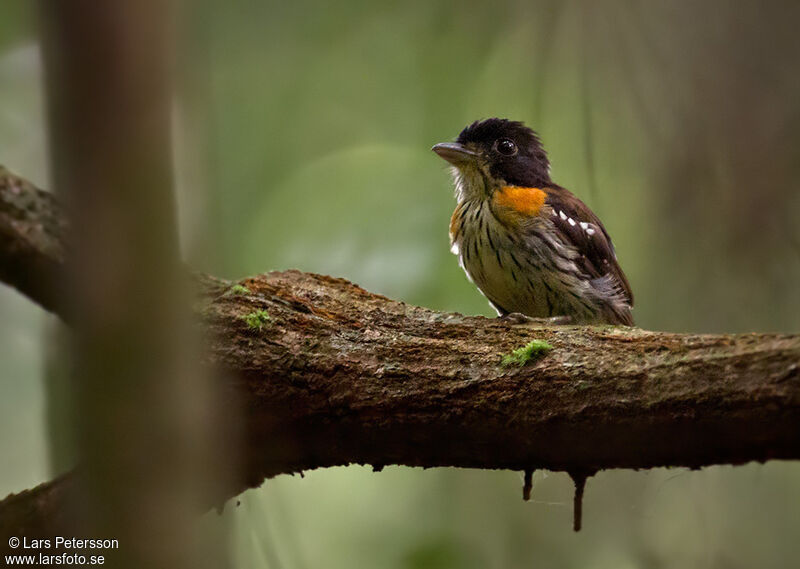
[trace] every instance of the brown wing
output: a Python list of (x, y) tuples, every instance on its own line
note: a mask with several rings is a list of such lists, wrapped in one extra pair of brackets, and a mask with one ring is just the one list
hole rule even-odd
[(633, 306), (633, 293), (626, 277), (617, 260), (612, 241), (600, 220), (583, 202), (566, 189), (557, 187), (547, 189), (547, 203), (552, 209), (552, 219), (567, 241), (582, 255), (577, 262), (581, 269), (594, 278), (601, 278), (607, 275), (611, 275), (631, 306)]

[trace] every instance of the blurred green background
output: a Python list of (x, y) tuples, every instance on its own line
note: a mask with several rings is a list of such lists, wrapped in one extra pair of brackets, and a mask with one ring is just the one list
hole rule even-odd
[[(373, 291), (432, 308), (491, 316), (485, 300), (466, 280), (448, 249), (447, 226), (454, 203), (446, 165), (428, 150), (477, 118), (503, 116), (525, 121), (541, 133), (552, 162), (554, 179), (582, 197), (605, 221), (636, 294), (636, 321), (641, 327), (688, 332), (800, 331), (800, 34), (800, 3), (727, 1), (650, 3), (631, 0), (497, 2), (366, 2), (185, 1), (176, 62), (175, 153), (182, 236), (187, 257), (195, 267), (231, 278), (291, 267), (346, 277)], [(304, 479), (282, 476), (240, 497), (242, 505), (205, 517), (210, 528), (231, 530), (231, 552), (239, 568), (514, 568), (518, 567), (657, 568), (782, 568), (800, 566), (800, 463), (772, 463), (688, 470), (605, 471), (588, 482), (583, 532), (571, 533), (571, 483), (564, 473), (536, 473), (532, 502), (522, 502), (520, 473), (390, 467), (378, 474), (360, 466), (309, 472)], [(61, 446), (58, 380), (44, 370), (55, 322), (11, 289), (0, 288), (0, 495), (32, 487), (70, 466)], [(47, 188), (48, 184), (42, 81), (34, 14), (28, 0), (0, 2), (0, 163)]]

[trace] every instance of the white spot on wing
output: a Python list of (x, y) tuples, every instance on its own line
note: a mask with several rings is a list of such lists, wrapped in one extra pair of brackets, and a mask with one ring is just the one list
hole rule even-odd
[(559, 215), (561, 218), (561, 219), (566, 221), (567, 220), (567, 216), (566, 215), (563, 211), (559, 211)]
[(593, 236), (595, 232), (594, 228), (592, 228), (590, 227), (586, 229), (587, 234), (591, 236), (592, 234)]
[(588, 228), (588, 223), (586, 222), (580, 222), (580, 226), (583, 230), (587, 230)]
[(576, 223), (571, 217), (567, 219), (569, 220), (568, 221), (571, 226), (575, 226), (576, 224)]

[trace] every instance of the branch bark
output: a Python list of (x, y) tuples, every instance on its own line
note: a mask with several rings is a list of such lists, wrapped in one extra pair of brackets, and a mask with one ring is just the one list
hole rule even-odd
[(35, 188), (31, 183), (10, 173), (0, 165), (0, 280), (13, 287), (47, 310), (55, 312), (59, 304), (58, 292), (54, 284), (58, 282), (64, 258), (63, 243), (66, 222), (51, 194)]
[[(494, 319), (431, 311), (373, 294), (345, 280), (288, 270), (256, 276), (236, 283), (210, 277), (197, 278), (204, 295), (198, 310), (208, 330), (207, 362), (226, 370), (224, 385), (232, 400), (243, 401), (242, 426), (246, 441), (242, 474), (220, 499), (228, 498), (277, 474), (351, 463), (371, 464), (377, 469), (390, 464), (529, 470), (540, 468), (568, 471), (579, 478), (603, 468), (699, 467), (712, 464), (800, 458), (800, 336), (772, 334), (708, 335), (664, 333), (624, 327), (516, 325)], [(502, 366), (502, 356), (534, 339), (548, 341), (553, 350), (521, 367)], [(0, 523), (14, 512), (7, 505), (12, 498), (0, 503)], [(0, 202), (8, 194), (0, 185)], [(57, 511), (58, 499), (53, 499), (51, 512)]]

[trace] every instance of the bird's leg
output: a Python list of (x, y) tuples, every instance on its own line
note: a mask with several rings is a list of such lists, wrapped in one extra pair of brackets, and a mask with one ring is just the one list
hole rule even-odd
[(531, 317), (518, 312), (513, 312), (499, 316), (499, 319), (513, 324), (524, 325), (522, 324), (535, 325), (554, 326), (571, 324), (573, 321), (572, 317), (567, 315), (541, 318), (539, 317)]

